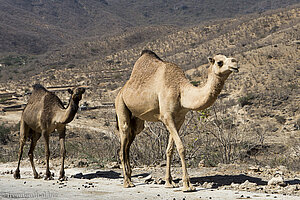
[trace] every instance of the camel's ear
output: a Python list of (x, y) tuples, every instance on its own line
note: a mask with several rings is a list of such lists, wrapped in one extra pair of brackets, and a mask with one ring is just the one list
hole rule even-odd
[(73, 94), (73, 91), (70, 89), (68, 89), (68, 93)]
[(212, 57), (208, 57), (208, 62), (209, 60), (210, 64), (214, 64), (215, 62), (215, 61)]

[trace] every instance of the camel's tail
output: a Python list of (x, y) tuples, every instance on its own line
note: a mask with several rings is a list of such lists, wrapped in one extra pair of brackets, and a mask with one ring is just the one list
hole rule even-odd
[(116, 128), (119, 132), (118, 118), (117, 114), (116, 116), (115, 114), (116, 118)]

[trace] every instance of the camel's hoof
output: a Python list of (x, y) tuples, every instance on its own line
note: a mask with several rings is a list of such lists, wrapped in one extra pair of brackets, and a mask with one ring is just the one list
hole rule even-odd
[(39, 174), (35, 174), (37, 175), (34, 175), (34, 179), (41, 179), (42, 178)]
[(164, 188), (174, 188), (178, 187), (178, 185), (172, 181), (173, 182), (166, 182), (164, 186), (166, 187)]
[(54, 180), (54, 178), (52, 177), (45, 177), (44, 180)]
[(67, 181), (69, 179), (65, 176), (62, 176), (61, 178), (60, 176), (58, 180), (61, 181)]
[(16, 179), (20, 179), (21, 177), (20, 176), (20, 172), (19, 171), (15, 171), (14, 175), (12, 176)]
[(53, 176), (45, 176), (44, 180), (54, 180)]
[(131, 182), (124, 182), (124, 188), (128, 188), (135, 187), (135, 185)]
[(194, 186), (190, 185), (189, 187), (185, 186), (187, 187), (183, 187), (182, 191), (185, 192), (192, 192), (196, 191), (196, 188)]

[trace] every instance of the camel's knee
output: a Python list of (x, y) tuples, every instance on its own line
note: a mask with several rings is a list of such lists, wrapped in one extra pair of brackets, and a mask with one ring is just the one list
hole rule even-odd
[(179, 145), (181, 146), (177, 147), (178, 152), (180, 156), (185, 156), (185, 147), (184, 149), (183, 145)]
[(124, 156), (125, 158), (124, 151), (121, 149), (119, 153), (120, 161), (123, 162), (124, 162)]
[(50, 155), (50, 151), (48, 149), (47, 151), (46, 149), (45, 154), (46, 159), (49, 159)]
[(33, 157), (33, 152), (29, 152), (28, 155), (28, 156), (31, 160)]
[(166, 151), (166, 153), (167, 157), (171, 157), (173, 153), (173, 148), (168, 148)]
[(128, 132), (130, 127), (129, 128), (129, 123), (128, 122), (124, 122), (120, 124), (119, 127), (121, 132), (123, 133), (127, 133)]
[(65, 157), (66, 155), (66, 149), (63, 147), (61, 147), (60, 152), (61, 156)]

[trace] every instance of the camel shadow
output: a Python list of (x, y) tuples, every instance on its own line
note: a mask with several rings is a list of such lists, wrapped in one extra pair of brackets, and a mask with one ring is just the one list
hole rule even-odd
[(291, 185), (295, 185), (300, 184), (300, 180), (299, 179), (295, 179), (293, 180), (289, 180), (285, 181), (286, 184)]
[[(82, 174), (84, 173), (78, 173), (74, 175), (71, 176), (71, 178), (84, 179), (90, 179), (101, 178), (116, 179), (120, 179), (124, 177), (119, 175), (121, 175), (121, 173), (110, 170), (111, 171), (97, 171), (94, 173)], [(148, 173), (141, 173), (143, 174), (138, 174), (131, 176), (134, 177), (140, 177), (144, 178), (148, 176), (150, 174)]]
[(82, 174), (84, 173), (78, 173), (74, 175), (71, 176), (71, 178), (83, 179), (87, 179), (104, 178), (113, 179), (117, 179), (121, 178), (121, 173), (119, 173), (111, 170), (109, 171), (97, 171), (94, 173)]
[[(237, 184), (241, 184), (248, 180), (248, 181), (252, 183), (256, 183), (258, 186), (261, 185), (267, 185), (267, 181), (264, 181), (260, 178), (248, 176), (243, 174), (238, 174), (240, 175), (219, 175), (211, 176), (199, 177), (195, 177), (190, 179), (192, 184), (199, 183), (203, 184), (204, 182), (213, 183), (213, 188), (217, 188), (221, 186), (230, 185), (233, 183)], [(300, 180), (299, 179), (296, 179), (292, 180), (287, 180), (284, 182), (288, 185), (293, 185), (300, 184)]]
[(204, 182), (213, 183), (213, 188), (217, 188), (221, 186), (230, 185), (233, 183), (237, 184), (241, 184), (248, 180), (248, 181), (252, 183), (256, 183), (258, 185), (267, 185), (267, 182), (262, 180), (261, 178), (253, 177), (242, 174), (238, 174), (240, 175), (217, 175), (213, 176), (197, 177), (191, 178), (191, 183), (199, 183), (203, 184)]
[(142, 174), (137, 174), (130, 177), (133, 177), (144, 178), (150, 175), (150, 173), (140, 173)]

